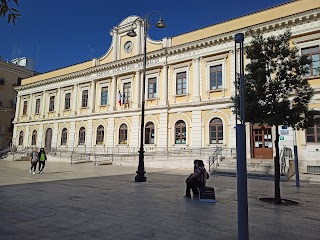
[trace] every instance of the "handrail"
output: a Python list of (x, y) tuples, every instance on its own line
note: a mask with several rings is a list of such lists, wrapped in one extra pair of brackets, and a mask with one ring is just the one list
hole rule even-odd
[(209, 165), (209, 171), (211, 171), (211, 167), (215, 162), (216, 159), (218, 159), (218, 155), (222, 152), (222, 148), (220, 147), (216, 147), (216, 148), (213, 154), (210, 156), (208, 161)]

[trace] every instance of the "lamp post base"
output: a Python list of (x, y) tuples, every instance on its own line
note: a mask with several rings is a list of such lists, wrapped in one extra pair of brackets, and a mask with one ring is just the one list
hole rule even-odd
[(135, 177), (135, 182), (146, 182), (147, 181), (147, 177), (144, 176), (145, 172), (140, 173), (140, 175), (137, 171), (137, 175)]

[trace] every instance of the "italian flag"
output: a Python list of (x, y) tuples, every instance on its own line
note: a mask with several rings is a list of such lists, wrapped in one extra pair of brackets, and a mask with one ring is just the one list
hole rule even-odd
[(122, 102), (121, 99), (121, 94), (119, 89), (118, 94), (118, 102), (121, 107)]

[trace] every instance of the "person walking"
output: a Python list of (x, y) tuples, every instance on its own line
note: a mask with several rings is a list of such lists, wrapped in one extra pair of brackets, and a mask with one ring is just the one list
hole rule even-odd
[(38, 161), (38, 153), (36, 148), (33, 148), (33, 151), (31, 153), (30, 159), (31, 165), (31, 169), (30, 167), (29, 173), (35, 174), (36, 168)]
[(38, 153), (39, 163), (39, 173), (43, 173), (43, 170), (45, 166), (45, 162), (47, 159), (47, 158), (44, 148), (41, 148), (39, 154)]

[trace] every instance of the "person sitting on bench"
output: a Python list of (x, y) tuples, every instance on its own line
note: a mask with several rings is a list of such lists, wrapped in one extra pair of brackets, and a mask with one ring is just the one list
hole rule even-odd
[(206, 183), (206, 179), (210, 178), (204, 166), (204, 164), (202, 160), (194, 160), (194, 173), (189, 176), (186, 180), (186, 193), (185, 197), (187, 198), (191, 198), (191, 195), (190, 190), (191, 188), (194, 196), (198, 196), (199, 194), (197, 187), (204, 187)]

